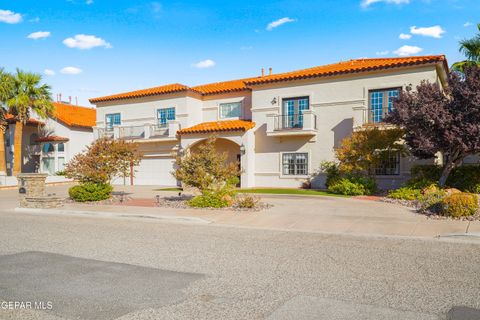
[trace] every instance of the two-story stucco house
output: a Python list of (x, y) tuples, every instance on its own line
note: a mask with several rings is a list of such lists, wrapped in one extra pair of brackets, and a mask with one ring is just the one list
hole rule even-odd
[[(417, 86), (423, 79), (444, 86), (448, 72), (448, 66), (444, 56), (419, 56), (394, 58), (357, 59), (285, 73), (271, 74), (237, 80), (214, 83), (191, 87), (179, 83), (90, 99), (97, 107), (97, 119), (94, 133), (97, 138), (104, 135), (138, 142), (144, 157), (136, 171), (134, 184), (177, 185), (176, 181), (170, 173), (175, 170), (173, 154), (193, 151), (213, 133), (218, 137), (217, 148), (228, 153), (230, 160), (239, 160), (242, 168), (241, 187), (299, 187), (317, 171), (322, 160), (334, 160), (334, 149), (354, 130), (369, 122), (380, 123), (385, 115), (392, 107), (392, 99), (398, 95), (399, 90), (409, 85)], [(407, 179), (412, 165), (417, 160), (410, 158), (402, 158), (397, 154), (391, 154), (386, 162), (375, 170), (381, 187), (386, 188), (396, 186)], [(313, 179), (313, 187), (323, 187), (323, 181), (321, 176)]]
[[(77, 106), (66, 103), (54, 102), (55, 111), (46, 119), (40, 119), (37, 115), (33, 114), (23, 129), (22, 144), (22, 155), (21, 172), (25, 173), (40, 172), (49, 174), (47, 181), (63, 180), (52, 178), (58, 172), (63, 170), (65, 164), (73, 158), (73, 156), (85, 149), (93, 140), (93, 128), (95, 125), (96, 113), (95, 109)], [(5, 144), (7, 172), (0, 175), (0, 184), (15, 185), (16, 183), (15, 173), (13, 172), (15, 155), (14, 139), (16, 123), (13, 116), (8, 115), (7, 118), (9, 125), (5, 133)]]

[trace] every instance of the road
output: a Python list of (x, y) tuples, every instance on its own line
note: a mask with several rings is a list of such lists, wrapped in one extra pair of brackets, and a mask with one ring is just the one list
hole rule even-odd
[(26, 301), (50, 303), (48, 310), (17, 309), (0, 308), (0, 319), (264, 319), (480, 319), (478, 311), (470, 308), (480, 309), (480, 244), (446, 241), (344, 236), (185, 224), (169, 223), (147, 219), (130, 219), (18, 214), (9, 210), (0, 210), (0, 299), (5, 302)]

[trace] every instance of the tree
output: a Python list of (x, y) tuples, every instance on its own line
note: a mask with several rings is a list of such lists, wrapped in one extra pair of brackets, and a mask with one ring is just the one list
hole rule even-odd
[(22, 162), (22, 143), (23, 127), (29, 119), (33, 110), (40, 118), (46, 118), (54, 109), (51, 97), (51, 87), (46, 84), (41, 84), (42, 77), (38, 74), (21, 71), (18, 68), (13, 76), (12, 90), (10, 95), (6, 102), (8, 112), (15, 116), (14, 153), (14, 166), (13, 171), (14, 175), (21, 172)]
[(178, 168), (173, 174), (175, 178), (182, 182), (186, 185), (200, 189), (202, 192), (207, 191), (215, 192), (227, 186), (235, 185), (240, 173), (238, 162), (233, 162), (227, 163), (228, 153), (219, 153), (215, 148), (216, 137), (210, 137), (206, 143), (198, 147), (198, 152), (191, 153), (181, 156), (176, 156), (176, 164)]
[(0, 67), (0, 173), (6, 173), (6, 167), (5, 146), (4, 135), (6, 130), (8, 126), (6, 119), (6, 110), (4, 107), (5, 102), (7, 101), (11, 94), (12, 88), (12, 79), (11, 75), (7, 73)]
[(399, 152), (403, 154), (407, 153), (404, 145), (401, 141), (404, 133), (402, 129), (396, 128), (380, 127), (376, 125), (367, 125), (359, 131), (353, 132), (351, 136), (346, 138), (342, 141), (341, 147), (335, 150), (336, 157), (339, 161), (339, 170), (347, 172), (365, 172), (370, 173), (371, 169), (379, 165), (389, 152)]
[(440, 88), (438, 84), (424, 81), (418, 86), (416, 91), (412, 91), (411, 86), (401, 93), (394, 103), (394, 110), (386, 117), (385, 121), (402, 127), (405, 131), (405, 140), (412, 154), (417, 157), (424, 159), (433, 158), (439, 151), (444, 156), (444, 162), (439, 182), (439, 186), (444, 186), (451, 171), (462, 163), (464, 158), (468, 155), (480, 152), (480, 67), (474, 66), (465, 68), (463, 76), (453, 73), (449, 75), (448, 84), (444, 89)]
[(141, 159), (141, 154), (139, 153), (137, 144), (132, 143), (121, 140), (114, 140), (107, 138), (101, 138), (92, 143), (85, 151), (79, 154), (75, 155), (73, 159), (66, 164), (65, 169), (65, 176), (79, 181), (82, 183), (107, 184), (116, 176), (127, 177), (131, 176), (131, 167), (138, 165)]
[(472, 38), (471, 39), (467, 39), (460, 41), (460, 46), (459, 51), (463, 53), (467, 59), (463, 61), (452, 64), (452, 69), (458, 71), (463, 72), (466, 67), (475, 65), (480, 67), (480, 22), (477, 26), (479, 33)]

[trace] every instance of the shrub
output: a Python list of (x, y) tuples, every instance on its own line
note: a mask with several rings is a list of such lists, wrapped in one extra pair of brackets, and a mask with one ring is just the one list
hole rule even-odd
[(113, 188), (110, 184), (100, 184), (88, 183), (84, 183), (79, 185), (71, 187), (68, 192), (71, 199), (78, 202), (95, 201), (99, 201), (104, 200), (110, 198)]
[(366, 193), (365, 187), (362, 184), (353, 182), (346, 178), (343, 178), (328, 187), (328, 190), (333, 193), (337, 194), (348, 195), (365, 195)]
[(242, 195), (237, 196), (236, 200), (235, 198), (235, 203), (237, 207), (242, 208), (248, 208), (253, 209), (251, 208), (256, 208), (259, 202), (259, 198), (251, 195), (246, 194), (242, 194)]
[[(476, 165), (465, 165), (452, 170), (446, 183), (447, 186), (454, 187), (467, 192), (480, 193), (480, 166)], [(407, 182), (407, 186), (414, 188), (422, 189), (438, 182), (441, 175), (442, 168), (440, 166), (432, 165), (421, 165), (412, 167), (411, 172), (411, 179)]]
[(326, 178), (325, 185), (327, 188), (337, 182), (341, 179), (341, 174), (337, 164), (335, 162), (329, 161), (322, 161), (320, 165), (320, 171), (326, 174)]
[(421, 195), (418, 199), (420, 207), (420, 211), (425, 212), (427, 211), (435, 213), (441, 213), (442, 209), (442, 203), (443, 199), (448, 195), (444, 190), (440, 189), (435, 185), (432, 185), (422, 190)]
[(195, 197), (187, 202), (188, 205), (192, 207), (205, 208), (221, 208), (226, 207), (231, 205), (232, 199), (230, 195), (222, 193), (216, 192), (205, 191), (200, 195)]
[(389, 191), (388, 196), (388, 197), (394, 199), (407, 200), (414, 201), (412, 200), (417, 200), (421, 195), (421, 191), (418, 189), (408, 187), (404, 187), (398, 189)]
[(466, 193), (454, 193), (445, 197), (442, 202), (442, 210), (443, 214), (453, 217), (457, 217), (470, 216), (475, 214), (478, 210), (478, 196), (474, 194)]
[(428, 187), (437, 183), (441, 175), (441, 167), (434, 165), (418, 165), (412, 167), (411, 172), (411, 177), (407, 183), (407, 186), (412, 188), (419, 189), (423, 189)]
[(365, 193), (363, 194), (370, 195), (376, 192), (377, 188), (376, 182), (374, 178), (357, 174), (349, 174), (345, 177), (347, 177), (347, 179), (356, 184), (362, 185), (365, 191)]

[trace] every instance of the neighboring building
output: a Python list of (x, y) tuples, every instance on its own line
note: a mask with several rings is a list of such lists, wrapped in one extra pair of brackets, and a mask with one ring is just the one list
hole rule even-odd
[[(298, 187), (313, 177), (312, 187), (323, 187), (324, 180), (322, 176), (315, 176), (322, 160), (334, 160), (334, 148), (338, 147), (343, 139), (366, 123), (381, 123), (384, 115), (392, 109), (392, 99), (398, 95), (399, 90), (409, 85), (418, 85), (423, 79), (445, 86), (448, 70), (445, 56), (420, 56), (413, 57), (366, 59), (358, 59), (285, 73), (264, 75), (245, 79), (214, 83), (192, 87), (175, 84), (90, 99), (97, 107), (97, 118), (94, 137), (106, 136), (138, 142), (144, 156), (136, 171), (135, 184), (178, 185), (171, 172), (175, 170), (173, 154), (193, 151), (212, 134), (218, 135), (217, 146), (219, 150), (227, 152), (231, 160), (240, 160), (242, 170), (241, 187)], [(392, 154), (382, 166), (376, 169), (377, 178), (381, 187), (390, 188), (398, 185), (408, 178), (412, 164), (419, 162), (411, 158), (402, 158), (397, 154)]]
[[(54, 114), (46, 119), (40, 119), (34, 114), (23, 129), (22, 149), (22, 173), (40, 172), (47, 173), (52, 176), (64, 169), (64, 165), (76, 154), (85, 149), (93, 140), (93, 128), (95, 125), (96, 113), (95, 109), (82, 107), (64, 103), (54, 102), (55, 109)], [(7, 165), (7, 176), (12, 176), (13, 163), (14, 159), (14, 146), (15, 120), (10, 114), (7, 118), (9, 125), (5, 134)]]

